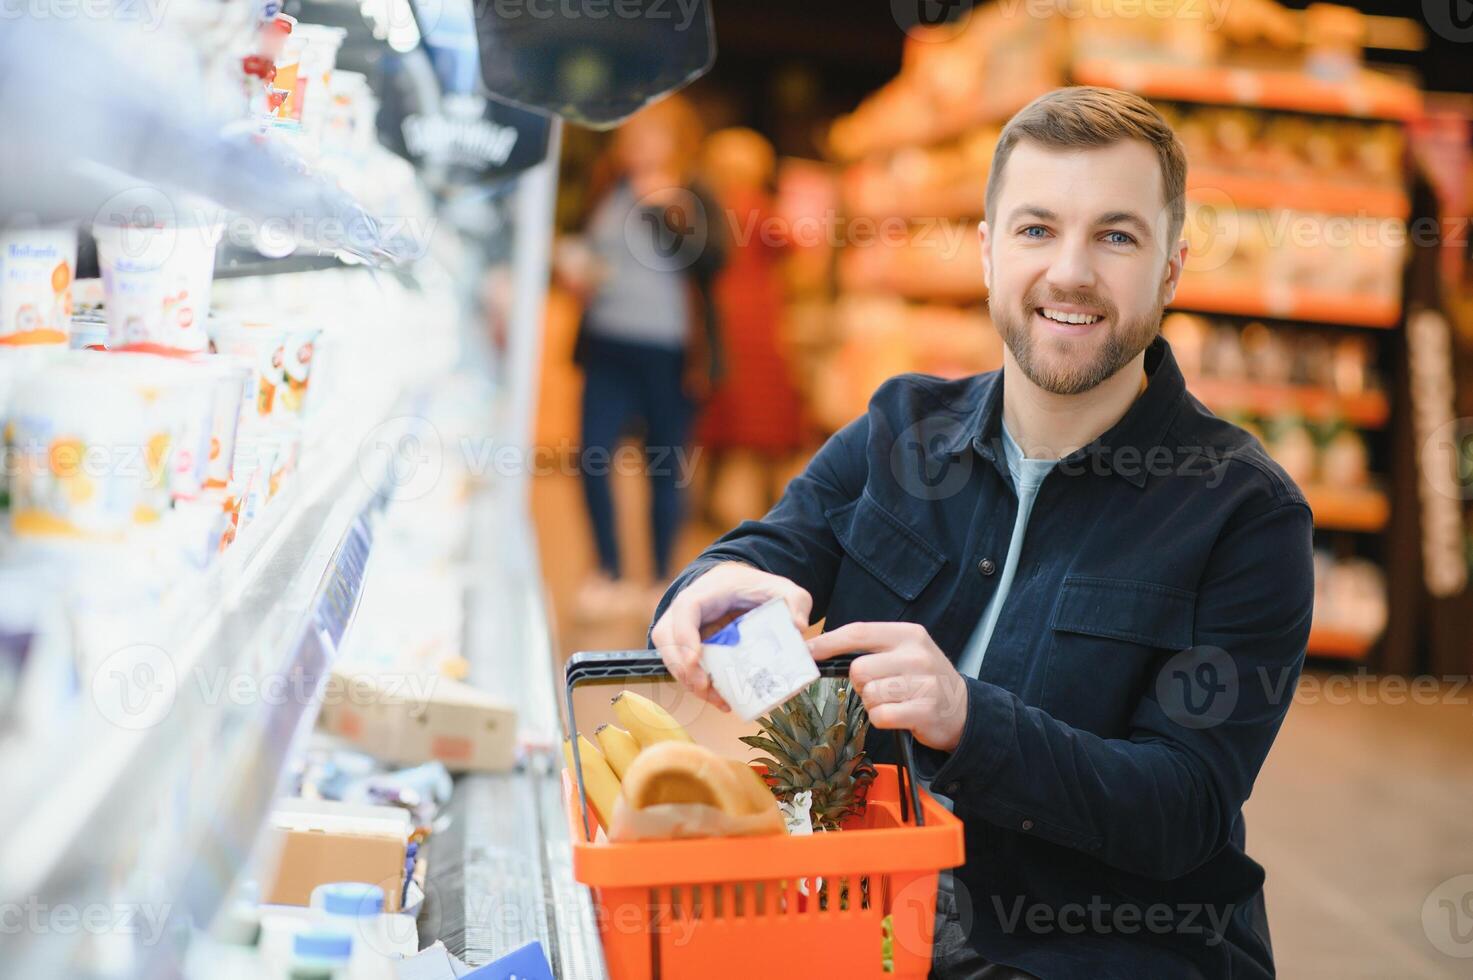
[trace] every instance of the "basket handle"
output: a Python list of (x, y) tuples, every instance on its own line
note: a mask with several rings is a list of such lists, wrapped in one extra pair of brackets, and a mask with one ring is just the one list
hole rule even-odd
[[(583, 683), (625, 678), (667, 678), (672, 677), (658, 652), (646, 649), (618, 651), (585, 651), (572, 654), (565, 667), (566, 704), (568, 723), (572, 733), (571, 750), (579, 796), (581, 818), (586, 841), (593, 840), (588, 821), (589, 810), (578, 741), (573, 693), (575, 688)], [(914, 776), (914, 758), (911, 740), (896, 728), (893, 732), (898, 747), (901, 763), (897, 771), (902, 823), (910, 822), (913, 813), (915, 826), (924, 826), (924, 817)], [(861, 654), (848, 654), (816, 662), (821, 677), (846, 677), (851, 664)]]

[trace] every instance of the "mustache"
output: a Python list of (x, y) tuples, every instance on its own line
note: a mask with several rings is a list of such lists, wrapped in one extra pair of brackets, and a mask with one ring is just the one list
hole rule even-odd
[(1037, 289), (1028, 291), (1024, 299), (1024, 310), (1031, 313), (1034, 309), (1056, 305), (1066, 305), (1081, 306), (1100, 311), (1106, 318), (1117, 319), (1115, 305), (1103, 297), (1081, 291), (1067, 292), (1047, 291), (1047, 297), (1042, 294), (1046, 291)]

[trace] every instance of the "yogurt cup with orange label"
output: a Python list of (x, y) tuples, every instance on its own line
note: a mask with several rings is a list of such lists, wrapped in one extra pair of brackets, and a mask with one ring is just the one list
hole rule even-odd
[(97, 366), (69, 358), (31, 376), (17, 389), (10, 414), (12, 475), (11, 530), (18, 540), (122, 541), (133, 527), (148, 492), (150, 474), (146, 458), (151, 434), (147, 406), (135, 386)]
[(74, 228), (47, 228), (30, 230), (0, 230), (0, 345), (49, 345), (64, 346), (68, 344), (72, 307), (71, 288), (76, 265), (77, 233)]
[(245, 390), (245, 405), (242, 412), (242, 420), (268, 420), (277, 413), (277, 390), (284, 378), (285, 348), (288, 329), (277, 322), (252, 316), (239, 317), (223, 316), (211, 321), (210, 327), (212, 347), (218, 354), (232, 359), (250, 370), (250, 378)]
[(106, 301), (105, 311), (109, 327), (109, 347), (114, 349), (149, 344), (185, 351), (204, 351), (210, 342), (204, 325), (209, 312), (216, 249), (225, 226), (199, 206), (183, 216), (141, 208), (114, 216), (93, 226)]
[(289, 331), (283, 346), (282, 380), (277, 391), (281, 407), (293, 415), (299, 417), (303, 416), (321, 331), (313, 327)]
[(204, 488), (208, 492), (226, 491), (232, 480), (235, 447), (247, 394), (253, 375), (250, 367), (232, 358), (219, 357), (213, 360), (212, 369), (214, 373), (212, 427), (207, 453)]

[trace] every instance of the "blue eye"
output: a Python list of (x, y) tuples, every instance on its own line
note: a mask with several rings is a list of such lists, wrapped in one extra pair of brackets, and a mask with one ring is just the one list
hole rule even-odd
[[(1025, 237), (1032, 237), (1037, 238), (1048, 233), (1042, 226), (1033, 225), (1023, 228), (1022, 232)], [(1038, 231), (1038, 235), (1031, 234)]]
[(1126, 233), (1117, 231), (1106, 232), (1107, 238), (1111, 244), (1134, 244), (1134, 239)]

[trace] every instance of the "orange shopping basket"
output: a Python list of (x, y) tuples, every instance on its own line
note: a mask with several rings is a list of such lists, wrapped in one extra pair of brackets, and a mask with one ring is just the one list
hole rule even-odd
[[(815, 977), (925, 979), (930, 969), (939, 870), (960, 865), (964, 858), (962, 823), (913, 782), (909, 741), (900, 737), (902, 765), (880, 765), (863, 813), (850, 819), (840, 832), (794, 837), (740, 837), (615, 843), (594, 840), (597, 817), (587, 805), (575, 737), (574, 772), (564, 771), (563, 781), (575, 879), (590, 886), (610, 980), (782, 980)], [(668, 676), (657, 653), (641, 650), (574, 654), (566, 666), (568, 726), (577, 731), (572, 690), (581, 683)], [(820, 663), (821, 674), (845, 675), (852, 656)], [(888, 924), (893, 972), (886, 972), (882, 953)]]

